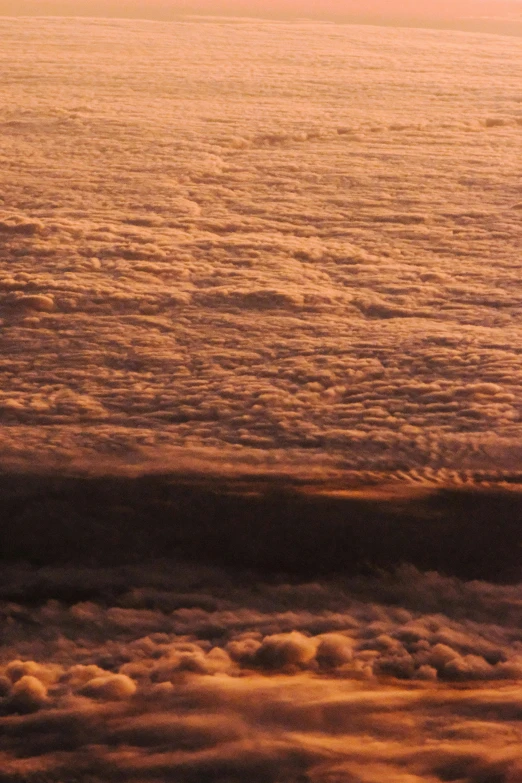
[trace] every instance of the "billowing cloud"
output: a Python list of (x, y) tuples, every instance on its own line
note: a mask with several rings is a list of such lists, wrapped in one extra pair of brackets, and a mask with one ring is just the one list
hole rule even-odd
[[(515, 783), (522, 772), (520, 746), (522, 639), (520, 632), (520, 588), (468, 583), (406, 569), (387, 581), (376, 578), (305, 583), (236, 579), (232, 573), (180, 564), (149, 568), (61, 570), (45, 569), (38, 574), (16, 569), (7, 574), (1, 588), (5, 632), (0, 653), (0, 748), (4, 781), (55, 779), (74, 774), (80, 780), (159, 780), (169, 776), (181, 780), (241, 780), (246, 775), (265, 781), (309, 779), (315, 781), (343, 780), (376, 783), (384, 778), (428, 783), (451, 778), (477, 783), (489, 778)], [(40, 605), (25, 608), (9, 599), (19, 583), (27, 597), (33, 579), (39, 580)], [(74, 590), (90, 591), (93, 600), (71, 601)]]

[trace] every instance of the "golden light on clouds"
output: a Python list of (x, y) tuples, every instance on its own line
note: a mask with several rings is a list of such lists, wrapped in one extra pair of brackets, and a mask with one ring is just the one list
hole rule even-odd
[[(522, 63), (516, 2), (334, 3), (131, 3), (1, 2), (0, 37), (0, 502), (0, 618), (0, 783), (203, 783), (520, 783), (522, 775), (521, 455), (522, 345), (521, 214)], [(128, 16), (132, 19), (72, 18), (66, 14)]]
[(1, 19), (3, 71), (9, 75), (0, 88), (3, 109), (0, 231), (7, 260), (2, 271), (3, 353), (9, 357), (2, 389), (4, 454), (31, 454), (37, 444), (48, 453), (93, 447), (107, 451), (175, 447), (300, 451), (367, 469), (511, 468), (520, 442), (520, 218), (521, 60), (517, 39), (385, 28), (234, 22), (186, 22), (179, 24)]

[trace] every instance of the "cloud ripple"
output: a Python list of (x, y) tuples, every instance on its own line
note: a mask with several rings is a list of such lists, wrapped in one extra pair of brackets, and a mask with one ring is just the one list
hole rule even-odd
[(328, 25), (233, 22), (144, 23), (124, 21), (2, 19), (2, 69), (11, 76), (1, 83), (0, 306), (4, 381), (0, 398), (3, 453), (50, 452), (132, 450), (141, 445), (271, 450), (277, 448), (343, 455), (355, 466), (390, 462), (388, 453), (407, 453), (410, 466), (455, 466), (479, 453), (491, 464), (491, 442), (509, 445), (520, 440), (520, 199), (519, 157), (521, 122), (517, 41), (477, 35)]

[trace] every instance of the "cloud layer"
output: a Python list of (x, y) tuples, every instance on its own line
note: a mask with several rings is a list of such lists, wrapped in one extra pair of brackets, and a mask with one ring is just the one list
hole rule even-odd
[(2, 48), (1, 122), (0, 297), (4, 381), (1, 398), (3, 454), (89, 450), (112, 452), (164, 446), (300, 451), (344, 456), (354, 467), (397, 464), (437, 468), (500, 464), (497, 452), (520, 440), (521, 365), (520, 360), (520, 142), (522, 130), (519, 48), (509, 39), (448, 33), (300, 24), (186, 22), (181, 24), (1, 19)]
[[(231, 573), (178, 564), (149, 569), (5, 570), (0, 587), (5, 632), (0, 653), (0, 747), (3, 781), (114, 780), (138, 781), (181, 780), (337, 781), (379, 783), (384, 779), (420, 783), (454, 780), (478, 783), (488, 780), (516, 783), (522, 773), (520, 743), (522, 644), (520, 629), (520, 587), (495, 587), (479, 582), (465, 584), (407, 569), (386, 581), (373, 579), (294, 584), (234, 578)], [(40, 595), (37, 607), (15, 601), (16, 590)], [(74, 590), (90, 592), (91, 600), (72, 599)]]
[(0, 475), (3, 521), (0, 531), (0, 551), (4, 562), (26, 562), (35, 565), (122, 565), (172, 557), (237, 569), (253, 569), (264, 574), (288, 573), (295, 579), (389, 571), (405, 563), (466, 579), (485, 579), (496, 582), (519, 582), (522, 575), (520, 559), (522, 498), (520, 476), (512, 475), (513, 482), (496, 485), (479, 474), (453, 488), (404, 482), (400, 475), (386, 484), (374, 473), (363, 486), (359, 472), (326, 482), (321, 474), (313, 481), (275, 475), (148, 475), (58, 476), (56, 472), (30, 475), (26, 473)]
[(521, 783), (522, 637), (520, 569), (521, 237), (520, 143), (522, 122), (520, 50), (513, 38), (327, 25), (205, 20), (178, 23), (0, 19), (0, 367), (0, 434), (2, 522), (0, 533), (0, 783), (244, 783)]
[(188, 15), (210, 15), (224, 17), (253, 17), (286, 20), (312, 19), (355, 24), (373, 24), (412, 27), (443, 28), (508, 35), (522, 35), (522, 16), (519, 0), (421, 0), (324, 0), (319, 4), (312, 0), (213, 0), (96, 0), (0, 0), (0, 15), (15, 16), (51, 16), (154, 19), (168, 21), (183, 18)]

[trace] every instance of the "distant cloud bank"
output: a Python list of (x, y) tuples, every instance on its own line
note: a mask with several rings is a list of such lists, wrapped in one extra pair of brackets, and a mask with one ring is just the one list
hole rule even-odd
[(213, 16), (252, 17), (279, 19), (292, 19), (307, 18), (342, 22), (398, 26), (435, 27), (501, 34), (522, 35), (522, 17), (520, 0), (423, 0), (336, 0), (262, 0), (172, 0), (133, 0), (126, 2), (119, 0), (26, 0), (0, 0), (0, 15), (26, 15), (110, 17), (114, 18), (175, 19), (188, 14)]

